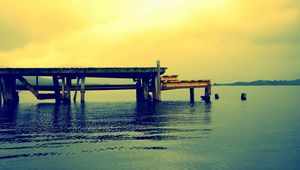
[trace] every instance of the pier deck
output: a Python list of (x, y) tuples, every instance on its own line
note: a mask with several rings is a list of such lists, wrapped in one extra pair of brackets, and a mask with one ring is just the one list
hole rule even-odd
[[(55, 75), (62, 76), (69, 76), (74, 77), (79, 76), (92, 77), (123, 78), (132, 78), (147, 77), (156, 76), (157, 72), (157, 68), (155, 67), (135, 67), (119, 68), (117, 67), (105, 68), (89, 67), (87, 68), (0, 68), (0, 75), (7, 75), (30, 76), (51, 76)], [(164, 74), (167, 68), (161, 66), (160, 70), (160, 74)]]

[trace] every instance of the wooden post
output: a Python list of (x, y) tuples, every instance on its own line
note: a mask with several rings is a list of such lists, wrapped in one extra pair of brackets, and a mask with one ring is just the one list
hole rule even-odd
[(141, 102), (142, 100), (142, 95), (143, 97), (142, 92), (142, 86), (141, 79), (137, 78), (139, 79), (134, 80), (136, 81), (136, 100), (137, 102)]
[(155, 77), (155, 87), (154, 92), (155, 90), (155, 95), (153, 96), (155, 96), (154, 100), (157, 101), (161, 101), (161, 89), (160, 85), (161, 87), (160, 83), (161, 79), (160, 81), (160, 62), (158, 59), (157, 64), (157, 73)]
[(211, 89), (210, 91), (211, 88), (210, 83), (209, 85), (205, 87), (205, 93), (203, 97), (202, 95), (202, 99), (207, 103), (210, 103), (210, 99)]
[(80, 89), (81, 95), (81, 101), (82, 103), (85, 102), (85, 77), (81, 77), (81, 91)]
[(219, 100), (219, 94), (215, 94), (215, 99), (218, 100)]
[(145, 78), (143, 78), (142, 81), (142, 88), (143, 100), (145, 101), (149, 101), (151, 97), (149, 94), (149, 79)]
[(52, 79), (53, 77), (53, 84), (54, 88), (55, 98), (57, 104), (60, 103), (61, 103), (60, 88), (59, 81), (57, 76), (53, 76)]
[(3, 102), (6, 104), (14, 104), (18, 103), (19, 99), (18, 92), (16, 90), (16, 79), (15, 75), (6, 75), (2, 77), (2, 84), (3, 90), (2, 88), (3, 98)]
[(247, 100), (247, 96), (246, 93), (241, 93), (241, 100), (243, 101)]
[(66, 77), (66, 90), (65, 103), (69, 104), (70, 102), (71, 104), (71, 89), (72, 81), (71, 83), (72, 79), (70, 77)]
[(194, 88), (190, 88), (190, 102), (193, 103), (194, 103), (195, 99), (194, 101)]
[(62, 94), (62, 100), (65, 100), (65, 77), (62, 77), (62, 90), (61, 88)]
[(73, 99), (74, 103), (76, 102), (77, 94), (79, 83), (80, 78), (78, 76), (77, 79), (75, 90)]
[(38, 94), (39, 84), (39, 80), (37, 75), (36, 78), (36, 88), (35, 90)]
[(2, 105), (2, 78), (0, 76), (0, 108)]

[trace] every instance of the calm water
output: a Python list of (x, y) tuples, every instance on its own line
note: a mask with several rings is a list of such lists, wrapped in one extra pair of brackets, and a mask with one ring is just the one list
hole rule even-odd
[[(21, 103), (15, 108), (2, 108), (0, 112), (0, 169), (138, 169), (220, 169), (224, 170), (241, 169), (300, 169), (300, 87), (214, 87), (212, 91), (220, 94), (220, 100), (207, 104), (199, 101), (194, 104), (189, 103), (187, 90), (163, 92), (163, 102), (156, 104), (135, 104), (134, 99), (134, 91), (104, 92), (88, 93), (87, 97), (88, 101), (84, 104), (60, 105), (50, 103), (37, 103), (29, 93), (21, 92)], [(240, 101), (240, 92), (246, 92), (248, 97), (246, 102)], [(201, 90), (195, 92), (199, 99)]]

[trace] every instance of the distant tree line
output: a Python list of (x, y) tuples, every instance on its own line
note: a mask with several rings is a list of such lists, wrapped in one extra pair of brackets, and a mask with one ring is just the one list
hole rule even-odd
[(300, 85), (300, 79), (295, 79), (297, 80), (259, 80), (248, 82), (242, 82), (226, 83), (215, 83), (212, 85), (217, 86), (264, 86), (281, 85)]

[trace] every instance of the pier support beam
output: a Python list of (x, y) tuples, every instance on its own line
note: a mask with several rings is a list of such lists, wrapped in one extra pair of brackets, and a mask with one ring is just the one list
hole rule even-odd
[(3, 92), (2, 87), (2, 78), (0, 76), (0, 108), (2, 105), (2, 90)]
[(158, 59), (157, 64), (157, 73), (154, 79), (154, 84), (153, 99), (155, 101), (161, 101), (161, 86), (160, 71), (160, 62)]
[(81, 101), (82, 103), (85, 102), (85, 77), (81, 77), (81, 90), (80, 88), (81, 96)]
[(194, 98), (194, 88), (190, 88), (190, 102), (193, 103), (194, 103), (195, 99)]
[(72, 82), (71, 84), (71, 78), (70, 77), (66, 77), (66, 91), (63, 99), (63, 103), (70, 104), (71, 102), (71, 86)]
[(142, 102), (151, 100), (151, 97), (149, 93), (149, 80), (148, 78), (144, 78), (142, 79), (138, 79), (134, 80), (136, 81), (136, 98), (137, 102)]
[(38, 94), (39, 81), (39, 79), (37, 75), (36, 77), (36, 81), (35, 85), (36, 83), (36, 88), (35, 90)]
[(80, 79), (81, 78), (77, 77), (75, 90), (73, 98), (74, 104), (76, 101), (77, 97), (77, 93)]
[(62, 100), (66, 99), (65, 98), (65, 77), (60, 78), (62, 79), (61, 90), (62, 96)]
[(210, 103), (211, 87), (211, 84), (210, 83), (205, 87), (205, 91), (204, 96), (201, 96), (202, 100), (203, 100), (207, 103)]
[(53, 77), (53, 83), (55, 96), (55, 100), (57, 104), (60, 103), (61, 103), (61, 99), (60, 88), (59, 81), (57, 76), (53, 76), (52, 79)]
[(136, 101), (138, 102), (142, 102), (143, 100), (142, 85), (141, 79), (137, 78), (139, 79), (135, 79), (136, 83)]
[(3, 100), (4, 104), (17, 104), (19, 102), (19, 98), (18, 93), (16, 90), (16, 77), (12, 75), (3, 75), (1, 79)]
[(149, 79), (145, 78), (143, 79), (142, 80), (142, 86), (143, 96), (143, 100), (147, 101), (151, 100), (151, 97), (149, 93)]

